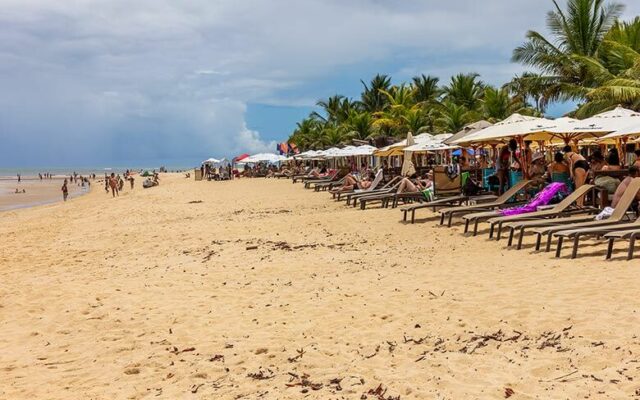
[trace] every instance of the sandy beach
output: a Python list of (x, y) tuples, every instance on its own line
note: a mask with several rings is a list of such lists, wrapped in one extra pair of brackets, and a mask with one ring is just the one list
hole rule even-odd
[(432, 217), (404, 226), (399, 210), (357, 210), (332, 201), (328, 194), (309, 191), (286, 180), (248, 179), (229, 182), (195, 182), (178, 174), (161, 176), (161, 186), (149, 189), (135, 188), (114, 199), (99, 188), (66, 203), (2, 212), (0, 263), (0, 399), (141, 399), (145, 398), (278, 399), (465, 399), (632, 398), (640, 395), (639, 262), (624, 260), (624, 249), (618, 248), (613, 262), (603, 262), (605, 246), (592, 241), (577, 261), (532, 253), (530, 237), (525, 251), (512, 251), (484, 236), (464, 238), (461, 227), (437, 228)]

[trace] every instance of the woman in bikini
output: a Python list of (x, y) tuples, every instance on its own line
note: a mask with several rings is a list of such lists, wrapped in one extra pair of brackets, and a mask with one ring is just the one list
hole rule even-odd
[[(585, 184), (587, 176), (589, 169), (589, 165), (586, 160), (583, 156), (577, 153), (572, 150), (571, 146), (568, 145), (563, 148), (564, 153), (569, 165), (570, 173), (575, 185), (575, 190)], [(584, 198), (581, 198), (576, 201), (577, 206), (583, 206)]]
[(343, 185), (339, 188), (331, 189), (330, 192), (335, 194), (349, 192), (355, 189), (365, 190), (369, 188), (373, 184), (374, 177), (373, 173), (370, 171), (365, 174), (361, 180), (359, 180), (351, 174), (349, 174), (345, 177)]

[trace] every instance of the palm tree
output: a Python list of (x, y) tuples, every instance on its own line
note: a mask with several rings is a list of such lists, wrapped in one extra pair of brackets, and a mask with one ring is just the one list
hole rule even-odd
[(454, 133), (459, 131), (467, 124), (479, 119), (477, 113), (468, 110), (465, 106), (457, 104), (449, 100), (445, 100), (442, 105), (438, 113), (438, 116), (435, 122), (439, 131), (444, 132)]
[(430, 122), (427, 116), (422, 109), (418, 108), (414, 108), (407, 111), (401, 118), (404, 124), (404, 128), (409, 132), (413, 132), (414, 134), (418, 134), (430, 131)]
[(475, 73), (469, 74), (458, 74), (452, 77), (449, 85), (444, 87), (444, 99), (457, 105), (465, 107), (468, 110), (477, 110), (481, 104), (481, 100), (483, 93), (484, 84), (478, 79), (479, 75)]
[(499, 89), (489, 86), (487, 86), (484, 91), (482, 110), (483, 118), (493, 123), (497, 122), (506, 118), (516, 112), (527, 114), (532, 114), (534, 110), (526, 107), (520, 97), (511, 97), (508, 90), (505, 88)]
[(575, 115), (581, 118), (590, 116), (597, 113), (611, 109), (618, 105), (635, 110), (640, 110), (640, 53), (635, 51), (628, 46), (624, 51), (625, 57), (630, 58), (632, 64), (629, 68), (619, 71), (616, 69), (613, 71), (609, 70), (603, 62), (593, 57), (583, 57), (575, 56), (576, 63), (578, 62), (594, 76), (598, 84), (593, 88), (586, 88), (576, 85), (573, 90), (580, 93), (587, 101), (576, 110)]
[(319, 107), (324, 111), (324, 116), (316, 112), (313, 113), (317, 118), (321, 119), (327, 122), (337, 122), (341, 116), (343, 108), (343, 104), (344, 96), (340, 95), (334, 95), (325, 100), (320, 100), (315, 104)]
[(322, 137), (321, 141), (323, 146), (328, 147), (337, 146), (342, 144), (346, 142), (348, 138), (343, 128), (339, 126), (326, 125), (322, 131)]
[(349, 115), (343, 126), (350, 138), (364, 140), (371, 138), (377, 133), (374, 127), (372, 115), (368, 112), (364, 111), (357, 111), (353, 110)]
[(529, 100), (533, 101), (533, 106), (538, 114), (544, 114), (547, 104), (544, 94), (544, 87), (541, 83), (543, 82), (541, 75), (531, 72), (525, 72), (520, 75), (515, 75), (510, 82), (507, 83), (502, 87), (507, 90), (513, 97), (518, 99), (524, 106), (529, 107), (530, 105)]
[(537, 31), (529, 31), (526, 35), (527, 41), (513, 51), (512, 60), (537, 68), (545, 75), (540, 78), (540, 83), (545, 85), (545, 97), (550, 100), (567, 99), (576, 98), (576, 93), (567, 89), (566, 85), (582, 84), (590, 87), (593, 83), (589, 80), (588, 71), (572, 59), (572, 55), (586, 56), (590, 57), (595, 55), (599, 48), (605, 35), (613, 25), (622, 12), (624, 7), (620, 4), (613, 2), (607, 3), (603, 0), (567, 0), (566, 12), (559, 7), (558, 3), (554, 0), (555, 9), (547, 14), (547, 27), (553, 36), (549, 40)]
[(373, 114), (375, 118), (374, 126), (388, 136), (403, 136), (407, 133), (406, 129), (404, 116), (411, 110), (418, 107), (415, 102), (412, 88), (404, 84), (392, 87), (389, 91), (381, 91), (386, 98), (388, 105), (384, 111), (380, 111)]
[(422, 74), (419, 76), (412, 77), (413, 97), (417, 103), (430, 104), (437, 102), (443, 91), (438, 86), (439, 78)]
[(383, 111), (387, 105), (386, 97), (382, 92), (388, 92), (391, 88), (391, 80), (390, 76), (377, 74), (371, 81), (369, 86), (361, 80), (364, 89), (361, 95), (361, 103), (364, 110), (373, 113)]
[(640, 52), (640, 17), (636, 17), (635, 19), (629, 22), (616, 22), (609, 32), (606, 35), (598, 52), (597, 57), (608, 70), (614, 74), (618, 74), (632, 67), (636, 59), (637, 52)]
[(296, 128), (288, 140), (288, 141), (296, 144), (302, 151), (314, 148), (320, 144), (321, 140), (322, 124), (313, 114), (296, 124)]

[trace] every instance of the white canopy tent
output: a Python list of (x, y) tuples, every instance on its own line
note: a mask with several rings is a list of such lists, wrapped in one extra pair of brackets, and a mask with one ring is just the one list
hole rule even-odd
[(214, 158), (210, 158), (208, 159), (203, 161), (202, 164), (206, 164), (211, 165), (221, 162), (219, 161), (222, 161)]

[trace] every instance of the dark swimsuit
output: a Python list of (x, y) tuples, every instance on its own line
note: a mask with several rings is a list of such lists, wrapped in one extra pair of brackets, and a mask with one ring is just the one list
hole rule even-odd
[(580, 168), (586, 171), (585, 172), (589, 170), (589, 164), (585, 161), (587, 160), (577, 160), (579, 161), (575, 161), (573, 165), (573, 169), (574, 171), (579, 168)]

